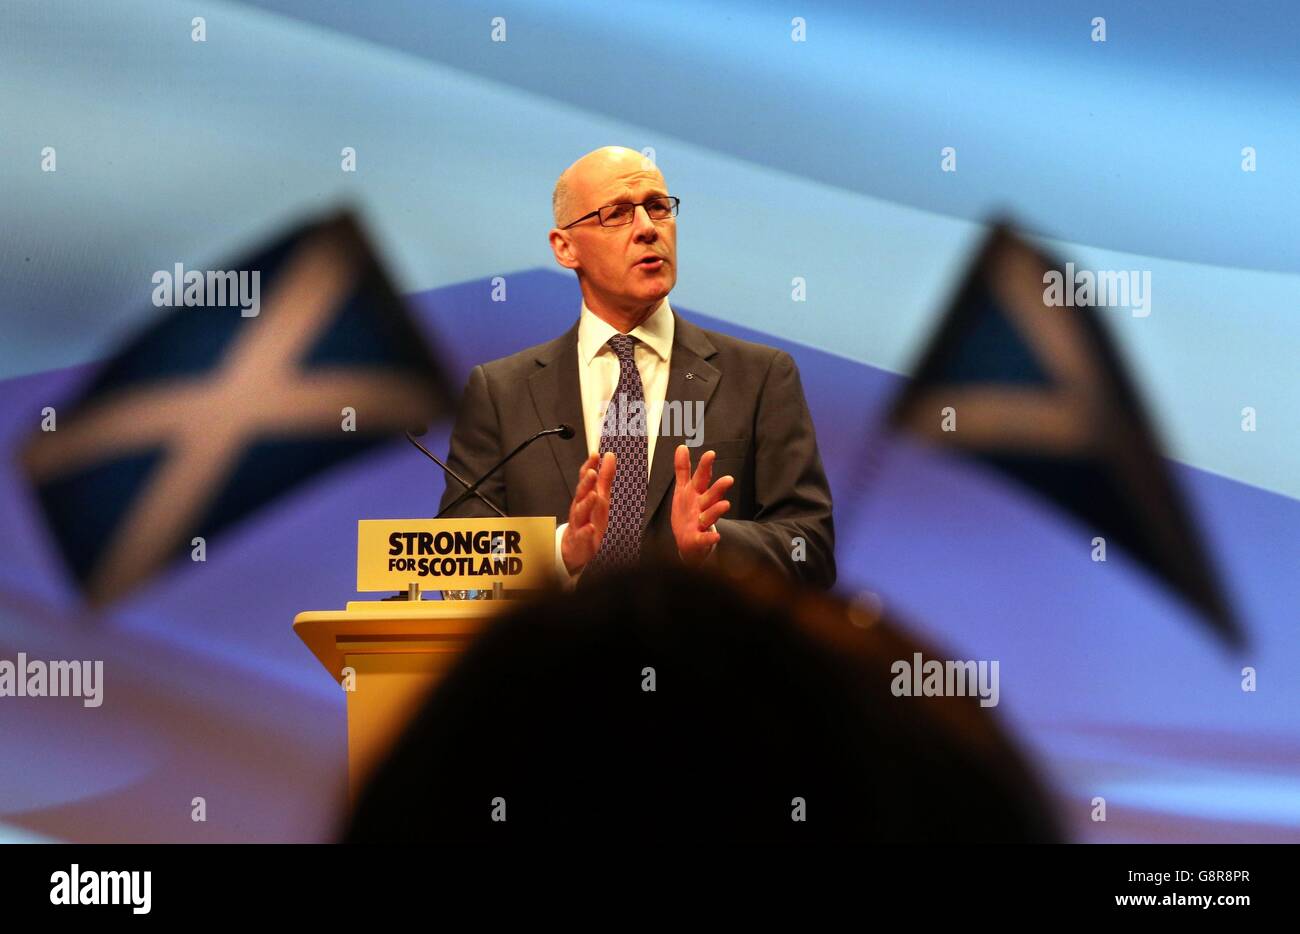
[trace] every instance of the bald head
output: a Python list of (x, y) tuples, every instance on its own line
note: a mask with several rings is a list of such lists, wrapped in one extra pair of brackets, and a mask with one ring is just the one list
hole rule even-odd
[(612, 179), (629, 174), (653, 174), (663, 186), (663, 176), (653, 162), (638, 151), (619, 146), (607, 146), (592, 151), (579, 158), (559, 175), (553, 193), (553, 213), (556, 226), (563, 226), (582, 214), (602, 205), (596, 204), (586, 207), (594, 193)]
[[(613, 146), (600, 148), (579, 158), (560, 175), (553, 194), (554, 225), (548, 236), (558, 264), (576, 273), (588, 309), (626, 334), (654, 311), (676, 283), (676, 202), (665, 202), (669, 195), (663, 175), (652, 161), (633, 149)], [(614, 204), (637, 205), (631, 212), (622, 211), (616, 224), (602, 225), (599, 218), (587, 216), (600, 209)]]

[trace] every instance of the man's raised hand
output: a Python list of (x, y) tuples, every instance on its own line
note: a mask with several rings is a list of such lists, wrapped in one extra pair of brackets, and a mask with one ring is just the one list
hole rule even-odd
[(580, 469), (577, 487), (569, 511), (569, 521), (561, 542), (561, 555), (569, 574), (576, 574), (594, 557), (602, 541), (608, 524), (610, 493), (616, 469), (615, 454), (607, 451), (602, 459), (595, 453), (590, 454)]
[(721, 536), (711, 528), (730, 508), (730, 503), (722, 498), (735, 481), (729, 474), (711, 483), (712, 466), (717, 454), (711, 450), (703, 454), (693, 475), (690, 469), (690, 453), (686, 445), (679, 445), (675, 451), (674, 460), (676, 478), (672, 504), (671, 523), (679, 554), (685, 563), (697, 563), (706, 558)]

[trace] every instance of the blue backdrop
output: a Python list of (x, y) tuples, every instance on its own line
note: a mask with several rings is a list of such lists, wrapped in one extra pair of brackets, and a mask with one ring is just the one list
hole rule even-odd
[[(9, 452), (126, 337), (159, 312), (149, 304), (154, 269), (209, 267), (258, 245), (295, 219), (350, 204), (458, 380), (471, 365), (561, 333), (578, 311), (576, 282), (554, 265), (546, 241), (554, 176), (580, 153), (609, 143), (651, 150), (682, 205), (675, 307), (700, 323), (789, 349), (799, 362), (835, 495), (843, 591), (871, 590), (914, 627), (964, 657), (1001, 659), (1002, 715), (1042, 763), (1077, 837), (1089, 840), (1300, 840), (1299, 600), (1300, 490), (1300, 260), (1294, 246), (1300, 172), (1295, 6), (1278, 1), (1223, 13), (1216, 4), (1162, 2), (1109, 11), (1074, 2), (799, 4), (666, 2), (642, 7), (581, 2), (190, 2), (131, 0), (106, 4), (17, 0), (0, 11), (0, 204), (0, 449)], [(340, 607), (350, 596), (356, 518), (428, 514), (442, 484), (410, 450), (391, 445), (322, 477), (211, 543), (208, 562), (172, 572), (102, 614), (83, 609), (13, 458), (0, 462), (0, 657), (104, 658), (108, 677), (104, 707), (0, 698), (0, 838), (301, 841), (330, 835), (343, 796), (344, 697), (288, 628), (299, 609)], [(1100, 309), (1144, 396), (1252, 641), (1246, 656), (1229, 656), (1177, 603), (1119, 554), (1102, 566), (1088, 560), (1088, 535), (989, 473), (879, 441), (874, 422), (923, 344), (993, 214), (1015, 217), (1054, 253), (1088, 268), (1151, 270), (1151, 316)], [(1258, 669), (1259, 691), (1240, 691), (1242, 666)], [(1089, 820), (1094, 796), (1108, 799), (1107, 822)], [(208, 800), (208, 822), (189, 819), (194, 796)], [(491, 279), (506, 279), (510, 300), (491, 302)], [(1092, 42), (1093, 16), (1106, 15), (1106, 42)], [(860, 483), (864, 456), (880, 465), (870, 486)], [(956, 149), (956, 172), (940, 171), (943, 148)], [(339, 170), (344, 147), (356, 150), (356, 172)], [(1240, 430), (1245, 406), (1257, 410), (1257, 431)], [(504, 17), (506, 42), (492, 42), (493, 16)], [(793, 16), (803, 17), (807, 41), (792, 42)], [(794, 278), (806, 280), (807, 301), (791, 301)], [(58, 171), (41, 171), (45, 147), (54, 148)]]

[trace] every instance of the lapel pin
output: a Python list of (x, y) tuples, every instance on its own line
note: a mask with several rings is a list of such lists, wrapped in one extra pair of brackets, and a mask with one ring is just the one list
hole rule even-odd
[(692, 372), (687, 372), (685, 375), (685, 379), (689, 380), (693, 380), (695, 378), (695, 374)]

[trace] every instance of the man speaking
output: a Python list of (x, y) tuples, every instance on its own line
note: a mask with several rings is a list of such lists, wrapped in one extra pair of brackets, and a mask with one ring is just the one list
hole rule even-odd
[[(795, 362), (783, 351), (700, 328), (677, 315), (666, 300), (677, 276), (676, 223), (678, 204), (654, 163), (629, 148), (605, 147), (583, 156), (561, 174), (555, 187), (550, 241), (557, 263), (576, 272), (583, 297), (579, 320), (555, 340), (473, 368), (451, 438), (449, 464), (460, 476), (479, 477), (517, 445), (543, 429), (566, 423), (579, 431), (574, 441), (550, 436), (530, 446), (479, 487), (485, 497), (514, 515), (557, 517), (557, 560), (570, 576), (590, 574), (651, 557), (671, 557), (689, 564), (734, 558), (761, 561), (818, 586), (830, 587), (835, 579), (831, 498)], [(446, 513), (461, 518), (493, 515), (483, 501), (471, 496)], [(443, 507), (460, 499), (464, 489), (448, 480)]]

